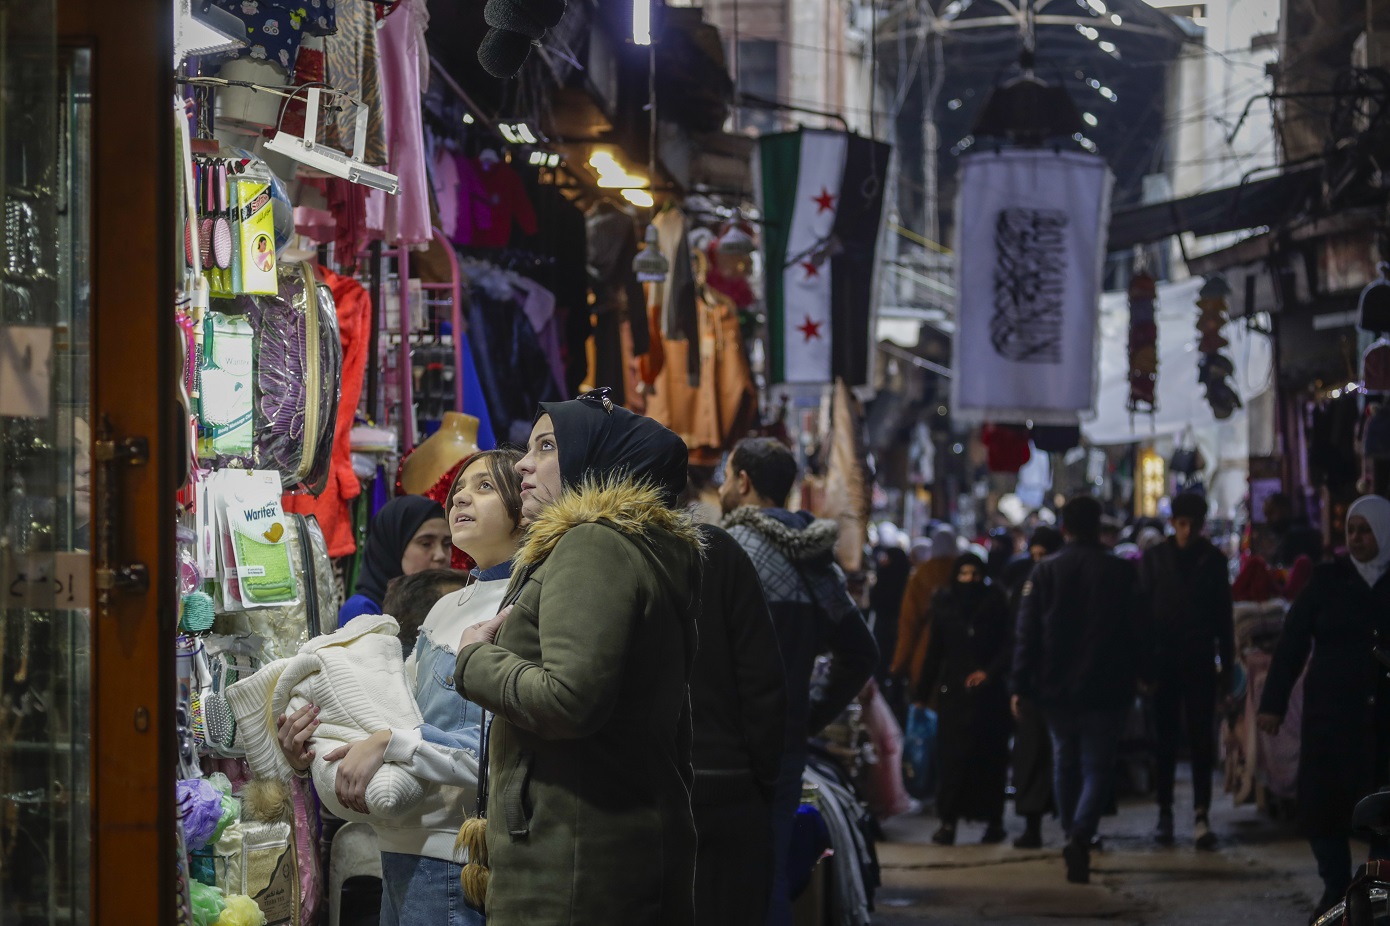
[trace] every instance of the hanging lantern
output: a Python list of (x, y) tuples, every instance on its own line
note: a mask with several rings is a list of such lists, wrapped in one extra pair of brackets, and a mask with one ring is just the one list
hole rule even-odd
[(1130, 391), (1127, 407), (1130, 412), (1146, 412), (1151, 414), (1156, 411), (1156, 385), (1158, 369), (1156, 316), (1156, 280), (1146, 272), (1140, 270), (1131, 280), (1128, 292), (1130, 316), (1129, 343), (1129, 383)]
[(1234, 375), (1234, 364), (1230, 357), (1220, 352), (1230, 344), (1220, 332), (1228, 322), (1230, 287), (1221, 275), (1214, 275), (1205, 282), (1200, 291), (1196, 304), (1199, 310), (1196, 327), (1201, 336), (1198, 345), (1198, 382), (1204, 386), (1207, 400), (1217, 420), (1224, 420), (1230, 417), (1236, 409), (1243, 407), (1239, 395), (1229, 379)]
[(637, 254), (633, 261), (633, 270), (639, 282), (661, 283), (666, 281), (671, 266), (660, 250), (658, 231), (653, 224), (646, 228), (644, 249)]

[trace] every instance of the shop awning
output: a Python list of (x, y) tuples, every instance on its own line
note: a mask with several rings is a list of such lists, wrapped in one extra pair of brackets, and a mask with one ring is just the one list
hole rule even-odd
[(1112, 215), (1109, 231), (1108, 250), (1117, 251), (1167, 238), (1186, 231), (1201, 236), (1278, 224), (1299, 211), (1309, 196), (1318, 190), (1321, 167), (1316, 164), (1263, 179), (1159, 203), (1116, 210)]

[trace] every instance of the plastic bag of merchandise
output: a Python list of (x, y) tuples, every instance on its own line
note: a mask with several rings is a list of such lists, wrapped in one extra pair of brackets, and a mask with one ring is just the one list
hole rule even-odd
[[(252, 329), (252, 437), (249, 454), (215, 452), (217, 465), (279, 470), (286, 491), (322, 492), (327, 480), (337, 416), (342, 366), (342, 351), (333, 299), (317, 282), (309, 264), (283, 261), (277, 269), (279, 292), (271, 297), (246, 295), (211, 301), (215, 317), (244, 319)], [(204, 377), (204, 407), (217, 408), (221, 399)]]

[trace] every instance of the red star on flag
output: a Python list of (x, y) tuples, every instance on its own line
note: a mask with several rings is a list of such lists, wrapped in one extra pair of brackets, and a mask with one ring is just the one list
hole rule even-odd
[(821, 194), (817, 197), (811, 198), (818, 204), (818, 214), (833, 210), (834, 206), (835, 196), (829, 193), (827, 188), (823, 185)]
[(813, 262), (808, 260), (801, 263), (801, 265), (805, 271), (807, 279), (819, 277), (819, 267)]
[(817, 322), (812, 320), (809, 315), (806, 314), (804, 324), (795, 328), (804, 335), (805, 342), (809, 342), (812, 338), (822, 338), (820, 330), (824, 322)]

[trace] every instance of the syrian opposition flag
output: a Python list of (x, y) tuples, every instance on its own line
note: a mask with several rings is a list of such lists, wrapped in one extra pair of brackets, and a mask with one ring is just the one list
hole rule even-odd
[(826, 130), (803, 129), (760, 138), (755, 176), (759, 186), (759, 203), (764, 221), (765, 269), (772, 381), (790, 383), (828, 383), (839, 377), (853, 387), (869, 380), (872, 321), (875, 299), (875, 253), (880, 233), (890, 146), (861, 136)]

